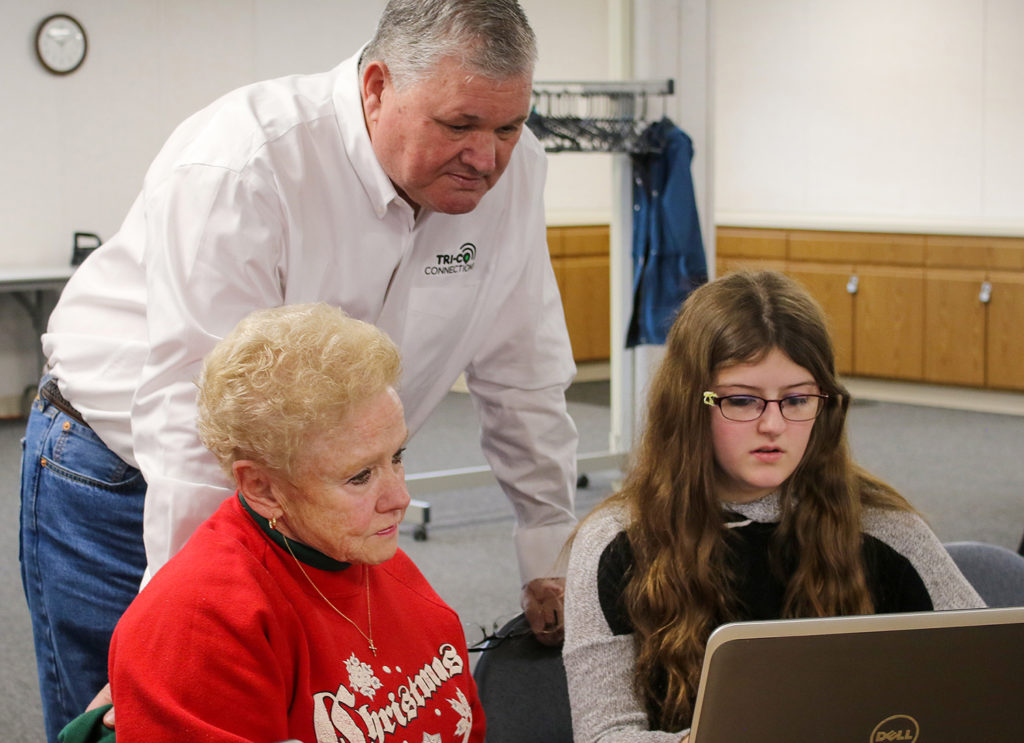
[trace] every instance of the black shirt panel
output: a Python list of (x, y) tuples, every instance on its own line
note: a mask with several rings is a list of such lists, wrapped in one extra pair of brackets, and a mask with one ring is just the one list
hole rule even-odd
[(931, 597), (921, 577), (908, 559), (891, 547), (875, 537), (864, 535), (862, 549), (867, 582), (874, 604), (876, 613), (931, 611), (934, 607)]
[(624, 605), (623, 592), (628, 582), (634, 561), (633, 553), (626, 532), (620, 532), (608, 545), (602, 553), (598, 566), (598, 597), (606, 622), (614, 635), (624, 635), (632, 633), (633, 629)]
[[(772, 570), (771, 549), (777, 523), (749, 522), (732, 528), (730, 567), (734, 576), (740, 621), (775, 619), (781, 617), (786, 583)], [(862, 558), (866, 578), (876, 613), (927, 611), (933, 609), (932, 601), (920, 576), (907, 558), (877, 538), (865, 534), (862, 539)], [(621, 531), (602, 552), (598, 567), (598, 595), (602, 611), (609, 628), (616, 635), (630, 634), (633, 630), (622, 599), (633, 565), (633, 555), (626, 533)], [(783, 565), (781, 569), (788, 577), (792, 571), (792, 566)]]

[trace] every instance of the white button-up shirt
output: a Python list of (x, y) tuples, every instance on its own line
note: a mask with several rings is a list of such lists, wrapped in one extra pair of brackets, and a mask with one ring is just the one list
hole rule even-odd
[(460, 216), (423, 211), (418, 217), (397, 192), (375, 157), (363, 121), (355, 56), (327, 73), (266, 81), (231, 92), (179, 125), (154, 161), (121, 229), (80, 267), (66, 287), (43, 338), (44, 350), (62, 391), (112, 450), (141, 469), (148, 485), (143, 528), (150, 574), (161, 566), (228, 494), (231, 485), (197, 437), (194, 383), (205, 353), (252, 309), (321, 300), (384, 329), (399, 346), (403, 360), (401, 395), (411, 433), (417, 430), (463, 370), (480, 416), (484, 454), (517, 512), (516, 544), (523, 581), (548, 575), (573, 521), (577, 433), (565, 407), (564, 391), (575, 372), (559, 296), (547, 252), (542, 194), (547, 170), (543, 150), (529, 131), (524, 131), (505, 173), (474, 211)]

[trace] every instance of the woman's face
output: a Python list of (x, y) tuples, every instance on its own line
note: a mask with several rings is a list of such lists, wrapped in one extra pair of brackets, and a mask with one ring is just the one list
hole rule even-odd
[(355, 563), (378, 564), (390, 559), (397, 549), (398, 529), (410, 500), (404, 481), (403, 448), (408, 435), (402, 405), (395, 390), (390, 388), (358, 406), (334, 428), (312, 437), (306, 450), (299, 456), (290, 481), (279, 478), (276, 483), (278, 501), (285, 513), (278, 518), (277, 527), (282, 533), (339, 561)]
[[(739, 422), (726, 419), (717, 406), (712, 412), (711, 432), (717, 473), (717, 496), (720, 501), (738, 503), (750, 502), (773, 492), (795, 471), (807, 447), (814, 420), (795, 422), (784, 419), (777, 404), (769, 403), (760, 417), (752, 421)], [(774, 348), (761, 360), (755, 363), (742, 363), (722, 368), (716, 373), (712, 390), (719, 396), (743, 394), (775, 400), (792, 395), (818, 394), (820, 390), (811, 373), (794, 362), (780, 350)]]

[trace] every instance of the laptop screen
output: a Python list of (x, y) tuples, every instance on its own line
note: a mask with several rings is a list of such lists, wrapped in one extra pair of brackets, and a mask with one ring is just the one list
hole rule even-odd
[(950, 741), (1021, 743), (1024, 739), (1024, 608), (1009, 608), (737, 623), (721, 626), (709, 638), (694, 715), (690, 743), (928, 743)]

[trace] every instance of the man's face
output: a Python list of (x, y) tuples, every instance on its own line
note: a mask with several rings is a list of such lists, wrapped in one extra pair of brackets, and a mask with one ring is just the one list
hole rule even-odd
[(444, 58), (431, 76), (400, 91), (395, 88), (387, 69), (381, 62), (371, 62), (364, 71), (362, 92), (365, 118), (372, 145), (379, 162), (401, 195), (414, 206), (451, 214), (471, 212), (505, 170), (529, 113), (532, 79), (530, 74), (499, 81), (469, 74), (455, 59)]

